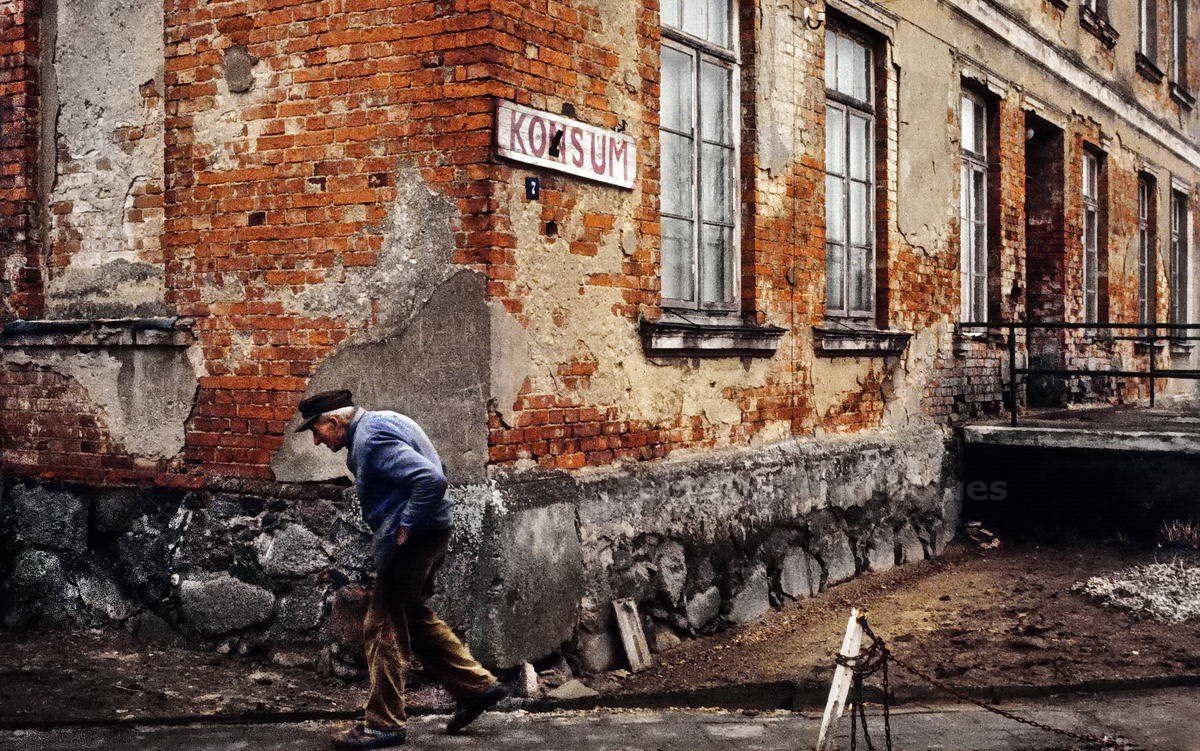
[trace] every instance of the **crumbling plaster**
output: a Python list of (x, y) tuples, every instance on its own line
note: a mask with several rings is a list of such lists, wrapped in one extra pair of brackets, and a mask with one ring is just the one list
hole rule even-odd
[(417, 169), (399, 165), (395, 175), (396, 194), (383, 223), (365, 228), (365, 233), (383, 237), (377, 262), (372, 266), (344, 267), (338, 258), (326, 274), (325, 283), (304, 286), (299, 292), (285, 286), (278, 293), (287, 311), (304, 317), (341, 319), (359, 332), (354, 343), (377, 342), (392, 336), (414, 318), (436, 289), (460, 269), (450, 262), (454, 249), (452, 225), (458, 214), (453, 200), (430, 189)]
[[(959, 73), (951, 50), (913, 25), (901, 24), (896, 28), (893, 60), (899, 71), (898, 145), (896, 150), (898, 182), (896, 220), (899, 231), (908, 244), (932, 256), (948, 248), (950, 227), (955, 223), (958, 212), (958, 173), (954, 166), (960, 161), (958, 128), (959, 88), (946, 83), (958, 80)], [(944, 99), (938, 100), (933, 93), (944, 92)]]
[[(624, 418), (655, 423), (669, 422), (679, 415), (702, 415), (714, 425), (732, 426), (741, 421), (741, 413), (731, 393), (750, 384), (766, 382), (774, 367), (769, 359), (745, 361), (729, 358), (697, 361), (651, 360), (644, 355), (635, 322), (613, 310), (623, 302), (620, 288), (589, 284), (590, 275), (619, 274), (624, 254), (621, 246), (622, 224), (603, 236), (595, 257), (570, 253), (571, 227), (582, 228), (582, 221), (565, 222), (559, 235), (547, 238), (541, 231), (541, 206), (525, 200), (522, 193), (523, 173), (512, 176), (502, 197), (519, 243), (515, 251), (518, 278), (527, 284), (521, 301), (528, 320), (522, 336), (512, 325), (499, 328), (508, 348), (496, 353), (502, 364), (493, 371), (504, 375), (493, 381), (497, 398), (512, 393), (512, 384), (528, 382), (531, 393), (564, 393), (556, 369), (582, 351), (597, 360), (596, 372), (576, 396), (583, 405), (620, 405)], [(628, 217), (635, 212), (637, 196), (607, 188), (573, 185), (577, 214), (594, 213)], [(496, 407), (503, 419), (511, 420), (513, 403), (498, 399)]]
[[(622, 262), (639, 248), (639, 234), (632, 220), (642, 199), (640, 193), (572, 181), (567, 188), (575, 202), (570, 217), (553, 236), (544, 232), (541, 204), (523, 198), (524, 172), (514, 170), (500, 199), (517, 241), (515, 253), (522, 312), (519, 317), (496, 305), (493, 310), (492, 406), (506, 424), (513, 424), (515, 402), (522, 389), (537, 394), (566, 392), (557, 369), (579, 355), (597, 360), (596, 371), (572, 397), (580, 404), (600, 406), (619, 405), (622, 418), (666, 425), (679, 417), (703, 416), (706, 423), (727, 430), (741, 422), (744, 413), (738, 403), (741, 391), (785, 377), (771, 359), (740, 360), (735, 358), (692, 360), (648, 359), (643, 352), (635, 322), (617, 310), (625, 304), (620, 287), (593, 284), (592, 277), (622, 274)], [(764, 2), (761, 9), (762, 22), (755, 75), (767, 83), (756, 92), (764, 136), (757, 141), (764, 170), (758, 193), (785, 196), (797, 142), (805, 137), (797, 128), (793, 93), (795, 86), (797, 18), (790, 4)], [(599, 6), (605, 21), (596, 39), (618, 54), (618, 70), (635, 75), (639, 49), (628, 41), (636, 22), (635, 3), (604, 3)], [(648, 127), (639, 118), (640, 105), (629, 75), (617, 75), (606, 87), (611, 108), (624, 116), (627, 132), (636, 133)], [(617, 217), (613, 228), (603, 233), (595, 256), (570, 253), (571, 244), (585, 231), (583, 216), (593, 214)], [(788, 200), (773, 200), (758, 206), (760, 221), (787, 220), (796, 209)], [(764, 280), (759, 289), (761, 309), (768, 311), (767, 323), (790, 327), (791, 320), (777, 320), (780, 310), (771, 299), (775, 292)], [(765, 425), (762, 432), (782, 438), (791, 432), (785, 420)], [(791, 334), (780, 341), (779, 352), (791, 352)]]
[(205, 147), (204, 156), (207, 168), (215, 172), (229, 171), (243, 167), (242, 157), (252, 150), (255, 140), (264, 134), (262, 129), (267, 121), (246, 116), (247, 111), (266, 102), (273, 83), (278, 83), (277, 78), (286, 74), (274, 73), (264, 64), (245, 55), (227, 51), (222, 68), (235, 67), (237, 72), (233, 77), (239, 89), (245, 86), (245, 90), (231, 91), (227, 76), (214, 76), (212, 82), (216, 87), (213, 106), (194, 112), (191, 131), (199, 144)]
[(200, 376), (205, 374), (199, 347), (188, 348), (164, 347), (115, 347), (99, 349), (36, 348), (5, 350), (0, 360), (5, 366), (33, 365), (70, 377), (82, 386), (92, 404), (102, 412), (112, 440), (131, 455), (151, 459), (170, 459), (179, 454), (184, 444), (186, 423), (192, 410)]
[(47, 305), (49, 317), (116, 317), (170, 315), (165, 296), (160, 240), (163, 224), (161, 197), (163, 178), (163, 6), (152, 0), (88, 0), (84, 2), (49, 3), (43, 21), (49, 41), (42, 79), (46, 90), (41, 187), (46, 203), (47, 238), (53, 260), (48, 274)]
[[(423, 425), (435, 441), (453, 482), (481, 481), (487, 459), (486, 405), (489, 398), (490, 337), (491, 315), (486, 304), (483, 276), (451, 262), (454, 246), (452, 229), (458, 218), (455, 202), (429, 188), (415, 168), (399, 167), (396, 177), (397, 193), (384, 224), (365, 230), (384, 236), (379, 257), (374, 267), (330, 268), (326, 281), (295, 291), (284, 286), (277, 293), (288, 311), (305, 317), (343, 320), (357, 333), (318, 366), (308, 385), (308, 394), (334, 388), (351, 388), (358, 404), (371, 409), (391, 409), (410, 415)], [(343, 453), (334, 454), (313, 445), (309, 434), (288, 432), (270, 465), (277, 481), (318, 481), (347, 475)]]

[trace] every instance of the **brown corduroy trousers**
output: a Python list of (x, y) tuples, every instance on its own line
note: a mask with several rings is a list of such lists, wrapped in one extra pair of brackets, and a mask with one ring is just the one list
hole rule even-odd
[(365, 648), (370, 678), (370, 694), (366, 705), (365, 722), (371, 727), (385, 728), (403, 725), (406, 719), (404, 696), (405, 674), (414, 656), (457, 699), (480, 693), (496, 682), (496, 678), (473, 658), (468, 649), (426, 603), (432, 592), (434, 577), (444, 560), (450, 531), (413, 532), (406, 544), (398, 548), (393, 559), (378, 575), (364, 621)]

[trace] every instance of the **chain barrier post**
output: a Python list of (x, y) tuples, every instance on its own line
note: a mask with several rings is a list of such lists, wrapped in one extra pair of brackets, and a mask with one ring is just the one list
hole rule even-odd
[[(854, 701), (851, 712), (851, 751), (856, 749), (859, 725), (868, 751), (874, 751), (874, 745), (868, 731), (864, 702), (864, 686), (866, 678), (877, 672), (882, 672), (883, 690), (882, 701), (886, 749), (892, 751), (890, 716), (891, 691), (887, 664), (892, 661), (905, 671), (959, 700), (1015, 722), (1083, 743), (1085, 748), (1100, 751), (1127, 751), (1133, 748), (1127, 741), (1117, 737), (1092, 735), (1064, 730), (993, 707), (946, 684), (894, 655), (883, 640), (874, 633), (866, 619), (854, 609), (843, 643), (843, 647), (837, 658), (834, 682), (821, 727), (817, 751), (828, 751), (833, 735), (832, 724), (841, 714), (849, 690), (853, 685)], [(860, 644), (864, 636), (871, 642), (864, 651)], [(852, 635), (856, 641), (850, 650)]]
[(843, 712), (853, 678), (853, 668), (844, 661), (857, 658), (860, 651), (862, 636), (859, 611), (855, 608), (851, 612), (841, 647), (838, 654), (839, 659), (834, 675), (819, 731), (816, 747), (817, 751), (828, 751), (832, 749), (833, 725)]

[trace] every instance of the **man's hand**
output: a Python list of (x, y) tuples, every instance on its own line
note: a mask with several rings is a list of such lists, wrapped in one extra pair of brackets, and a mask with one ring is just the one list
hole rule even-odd
[(403, 526), (397, 528), (395, 537), (395, 541), (398, 546), (402, 546), (407, 542), (410, 532), (410, 528)]

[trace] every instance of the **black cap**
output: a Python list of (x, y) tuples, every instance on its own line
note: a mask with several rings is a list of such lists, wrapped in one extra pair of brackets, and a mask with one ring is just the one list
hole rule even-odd
[(323, 414), (330, 411), (346, 407), (353, 406), (352, 394), (350, 390), (340, 389), (321, 392), (313, 395), (302, 400), (298, 406), (303, 421), (295, 432), (301, 432), (310, 428), (315, 420)]

